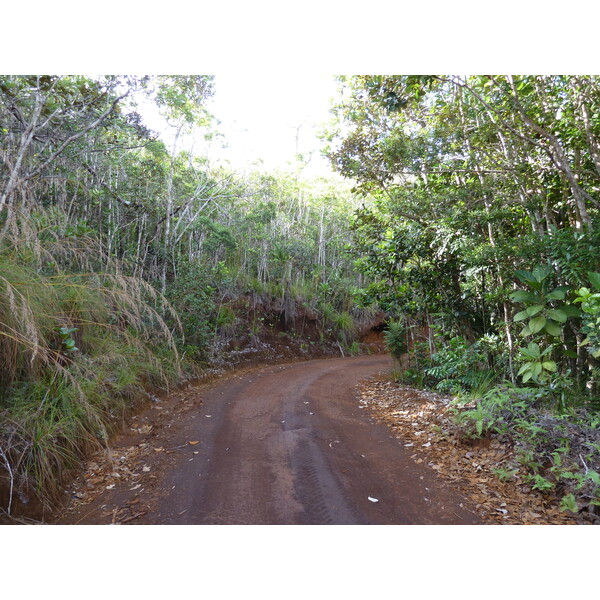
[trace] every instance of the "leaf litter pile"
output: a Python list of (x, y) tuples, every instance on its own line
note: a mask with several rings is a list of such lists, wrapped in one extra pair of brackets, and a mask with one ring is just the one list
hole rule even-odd
[[(583, 522), (578, 517), (559, 509), (560, 499), (533, 490), (530, 484), (519, 477), (519, 467), (512, 448), (494, 437), (476, 440), (465, 438), (453, 422), (448, 411), (451, 398), (433, 392), (418, 390), (385, 380), (380, 377), (363, 381), (358, 387), (361, 408), (367, 409), (377, 421), (387, 424), (392, 432), (412, 454), (411, 458), (418, 464), (425, 463), (441, 477), (450, 481), (454, 488), (473, 502), (482, 521), (489, 524), (533, 524), (538, 525), (578, 524)], [(495, 470), (512, 474), (512, 481), (501, 481)]]

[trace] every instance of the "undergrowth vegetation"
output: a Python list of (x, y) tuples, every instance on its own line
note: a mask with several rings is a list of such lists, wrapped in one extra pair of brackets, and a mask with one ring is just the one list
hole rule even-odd
[[(452, 413), (458, 431), (468, 438), (497, 437), (514, 448), (519, 465), (512, 473), (498, 472), (498, 477), (508, 480), (517, 473), (536, 490), (559, 497), (563, 509), (575, 513), (583, 509), (598, 515), (600, 504), (600, 400), (598, 396), (597, 335), (597, 304), (600, 297), (600, 273), (588, 272), (582, 279), (589, 286), (567, 285), (557, 288), (549, 285), (553, 270), (546, 266), (529, 271), (517, 271), (517, 278), (536, 293), (529, 291), (515, 291), (510, 295), (514, 302), (531, 308), (514, 311), (513, 325), (520, 328), (521, 344), (511, 350), (498, 336), (485, 335), (472, 342), (459, 335), (445, 335), (443, 325), (430, 324), (422, 332), (421, 339), (409, 339), (405, 319), (390, 323), (385, 338), (389, 350), (402, 366), (396, 374), (397, 381), (432, 389), (454, 396)], [(566, 325), (568, 321), (580, 335), (570, 337)], [(573, 370), (577, 363), (581, 365), (574, 377)]]
[(104, 443), (136, 402), (143, 398), (145, 389), (166, 386), (182, 378), (182, 366), (172, 334), (164, 319), (177, 318), (165, 300), (147, 283), (122, 273), (118, 264), (108, 256), (96, 238), (66, 234), (57, 221), (62, 215), (55, 213), (33, 213), (25, 225), (16, 224), (3, 240), (0, 252), (0, 384), (2, 419), (0, 425), (1, 459), (5, 482), (11, 489), (6, 510), (10, 511), (13, 496), (23, 499), (36, 495), (49, 504), (57, 500), (63, 478), (88, 452)]
[[(453, 410), (455, 423), (465, 436), (476, 438), (494, 435), (513, 447), (518, 465), (513, 474), (519, 473), (523, 481), (529, 482), (532, 489), (557, 495), (561, 500), (561, 507), (574, 513), (584, 509), (596, 514), (600, 503), (600, 414), (586, 407), (574, 403), (568, 410), (554, 411), (557, 398), (547, 389), (518, 387), (506, 383), (490, 390), (473, 402), (467, 404), (464, 399), (456, 399)], [(502, 478), (506, 473), (498, 473)]]

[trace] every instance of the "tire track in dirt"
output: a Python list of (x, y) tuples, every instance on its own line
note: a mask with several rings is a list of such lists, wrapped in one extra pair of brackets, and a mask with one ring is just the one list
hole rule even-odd
[[(169, 458), (170, 462), (152, 471), (155, 483), (144, 514), (131, 523), (140, 524), (471, 524), (480, 522), (466, 500), (455, 492), (430, 469), (413, 461), (399, 440), (391, 436), (387, 427), (377, 423), (359, 405), (355, 387), (358, 382), (392, 367), (391, 360), (386, 355), (312, 361), (268, 367), (206, 386), (194, 392), (203, 401), (181, 419), (169, 423), (169, 446), (176, 447), (190, 440), (200, 440), (192, 452), (183, 450)], [(125, 504), (129, 500), (122, 496), (117, 500)]]

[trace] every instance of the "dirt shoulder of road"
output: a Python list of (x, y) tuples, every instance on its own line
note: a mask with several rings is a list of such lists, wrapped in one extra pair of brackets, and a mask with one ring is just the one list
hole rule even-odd
[(425, 464), (451, 483), (455, 489), (473, 502), (480, 517), (487, 524), (500, 524), (563, 525), (588, 523), (577, 516), (559, 510), (559, 499), (539, 493), (516, 474), (514, 480), (505, 482), (500, 480), (494, 469), (512, 470), (518, 467), (512, 448), (496, 439), (470, 440), (459, 436), (452, 424), (448, 411), (450, 398), (432, 392), (417, 390), (392, 382), (386, 376), (363, 381), (359, 386), (361, 406), (372, 414), (376, 420), (386, 423), (395, 436), (403, 441), (405, 447), (414, 452), (411, 457), (417, 464)]

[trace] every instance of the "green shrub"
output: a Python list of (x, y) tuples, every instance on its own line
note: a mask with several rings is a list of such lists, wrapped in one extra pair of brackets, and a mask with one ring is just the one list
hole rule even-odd
[(587, 350), (593, 358), (600, 358), (600, 273), (589, 272), (588, 277), (595, 291), (591, 291), (590, 288), (583, 287), (576, 291), (578, 298), (574, 301), (580, 303), (583, 314), (583, 325), (581, 330), (586, 336), (581, 345), (587, 347)]
[(236, 315), (234, 311), (231, 307), (226, 305), (222, 305), (218, 310), (217, 321), (217, 328), (227, 327), (235, 323), (236, 319)]
[(442, 346), (431, 358), (431, 366), (424, 369), (425, 379), (427, 385), (445, 393), (455, 394), (475, 391), (480, 394), (488, 390), (496, 380), (496, 374), (487, 365), (487, 353), (482, 350), (478, 341), (470, 345), (462, 336), (455, 336)]
[(387, 329), (384, 332), (384, 340), (388, 351), (396, 360), (400, 360), (406, 353), (408, 349), (406, 338), (406, 330), (403, 321), (395, 321), (388, 323)]
[(352, 342), (348, 348), (348, 353), (354, 356), (360, 354), (360, 347), (359, 342), (356, 341)]
[(214, 334), (215, 320), (218, 316), (217, 307), (214, 300), (217, 284), (213, 277), (214, 273), (199, 266), (185, 263), (179, 268), (177, 277), (167, 287), (166, 296), (178, 315), (181, 326), (181, 334), (177, 336), (177, 342), (196, 347), (194, 354), (198, 359), (206, 359), (210, 352), (210, 347)]

